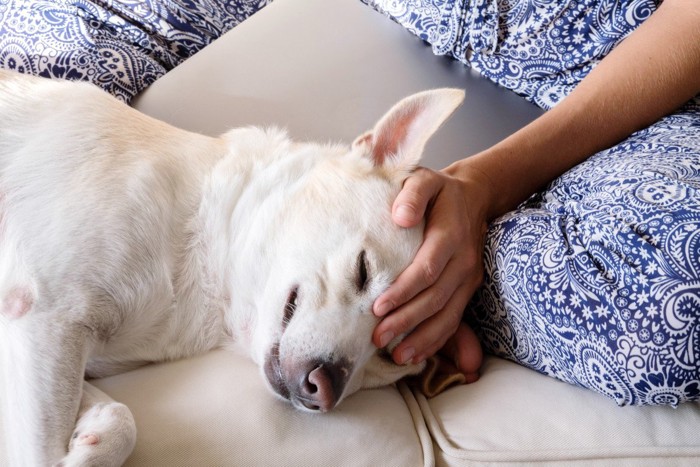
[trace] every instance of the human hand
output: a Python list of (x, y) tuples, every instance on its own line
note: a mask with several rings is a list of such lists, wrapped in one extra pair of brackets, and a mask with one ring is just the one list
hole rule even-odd
[(384, 319), (376, 326), (372, 341), (380, 348), (385, 346), (396, 336), (409, 333), (393, 350), (392, 357), (397, 364), (417, 363), (426, 359), (442, 348), (454, 361), (459, 370), (471, 381), (477, 379), (482, 357), (480, 345), (474, 333), (461, 320), (465, 307), (476, 289), (481, 284), (483, 275), (483, 252), (486, 223), (488, 183), (476, 173), (462, 172), (459, 178), (451, 175), (451, 168), (439, 172), (421, 168), (406, 180), (392, 207), (392, 217), (395, 223), (403, 227), (410, 227), (418, 224), (425, 214), (426, 220), (424, 240), (413, 262), (375, 302), (373, 308), (374, 314)]

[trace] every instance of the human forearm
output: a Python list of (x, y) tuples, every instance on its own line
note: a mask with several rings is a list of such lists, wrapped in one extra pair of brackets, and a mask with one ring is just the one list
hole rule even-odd
[[(662, 7), (596, 67), (576, 89), (554, 109), (502, 142), (483, 152), (454, 164), (440, 173), (420, 168), (405, 183), (392, 208), (393, 220), (402, 227), (416, 226), (425, 216), (425, 239), (413, 262), (375, 303), (374, 313), (383, 318), (375, 330), (374, 342), (382, 347), (388, 337), (409, 333), (392, 352), (395, 362), (420, 361), (442, 347), (465, 375), (473, 380), (481, 360), (481, 354), (474, 338), (459, 324), (466, 305), (485, 274), (483, 256), (488, 221), (511, 209), (567, 170), (599, 151), (612, 145), (675, 109), (700, 90), (700, 8), (695, 0), (666, 0)], [(453, 334), (452, 345), (446, 340)]]
[(666, 0), (655, 14), (625, 40), (589, 74), (572, 93), (557, 106), (529, 125), (486, 151), (454, 164), (444, 171), (459, 178), (482, 176), (487, 187), (488, 217), (493, 218), (509, 210), (564, 172), (597, 152), (610, 146), (672, 111), (700, 91), (700, 7), (695, 0)]

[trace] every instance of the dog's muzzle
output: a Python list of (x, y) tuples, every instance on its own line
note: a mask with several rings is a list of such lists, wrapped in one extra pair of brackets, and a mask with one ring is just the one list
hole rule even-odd
[(266, 359), (264, 369), (266, 377), (275, 392), (292, 403), (297, 408), (313, 411), (327, 412), (334, 408), (339, 401), (351, 373), (351, 366), (346, 359), (318, 359), (280, 362), (278, 345), (276, 345)]

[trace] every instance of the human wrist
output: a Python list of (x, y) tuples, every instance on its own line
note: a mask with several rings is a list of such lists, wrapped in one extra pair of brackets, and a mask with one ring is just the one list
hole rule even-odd
[(485, 222), (489, 222), (499, 215), (497, 206), (496, 185), (492, 177), (477, 164), (474, 164), (470, 157), (458, 161), (442, 170), (445, 174), (457, 180), (462, 184), (465, 201), (471, 208), (476, 210)]
[(555, 178), (588, 156), (587, 149), (579, 145), (574, 148), (569, 147), (570, 139), (580, 133), (576, 123), (577, 105), (562, 106), (548, 112), (528, 125), (488, 149), (457, 162), (445, 169), (447, 173), (464, 180), (476, 181), (484, 190), (477, 195), (487, 204), (486, 210), (488, 222), (514, 209), (534, 193), (543, 188)]

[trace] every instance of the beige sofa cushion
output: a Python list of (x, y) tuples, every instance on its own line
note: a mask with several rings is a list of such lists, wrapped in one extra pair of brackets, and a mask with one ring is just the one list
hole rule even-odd
[[(123, 374), (95, 381), (95, 385), (119, 401), (129, 406), (135, 418), (138, 430), (137, 445), (126, 466), (262, 466), (285, 465), (322, 466), (419, 466), (432, 464), (432, 446), (419, 414), (417, 426), (399, 390), (394, 387), (359, 392), (344, 401), (331, 413), (319, 415), (298, 412), (288, 404), (275, 398), (265, 386), (258, 368), (247, 358), (230, 351), (218, 350), (197, 358), (149, 366)], [(403, 390), (411, 402), (409, 390)]]
[(522, 463), (549, 462), (557, 466), (572, 463), (579, 465), (647, 465), (651, 466), (700, 465), (700, 404), (686, 404), (676, 409), (668, 407), (618, 407), (608, 399), (591, 391), (578, 388), (501, 359), (490, 357), (485, 360), (482, 378), (476, 383), (451, 389), (429, 401), (420, 395), (416, 396), (434, 440), (438, 465), (484, 465), (494, 463)]

